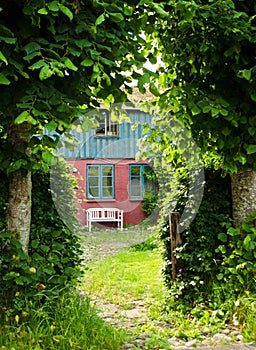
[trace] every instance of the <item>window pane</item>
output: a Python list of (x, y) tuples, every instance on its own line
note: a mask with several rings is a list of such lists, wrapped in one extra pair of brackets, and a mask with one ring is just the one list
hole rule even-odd
[(154, 193), (154, 191), (155, 175), (153, 169), (149, 166), (144, 166), (143, 174), (144, 178), (144, 195), (145, 193), (145, 192), (150, 191), (153, 193)]
[(99, 176), (99, 166), (88, 166), (88, 177), (93, 176)]
[(106, 186), (111, 187), (112, 185), (112, 177), (105, 177), (103, 178), (102, 179), (102, 186)]
[(102, 176), (112, 176), (112, 166), (102, 166)]
[(88, 174), (87, 181), (88, 181), (87, 185), (89, 197), (94, 198), (98, 198), (99, 196), (99, 166), (90, 165), (86, 168), (88, 169)]
[(131, 190), (131, 196), (134, 197), (142, 197), (142, 194), (141, 187), (139, 187), (135, 186), (137, 187), (132, 187)]
[(95, 198), (99, 198), (99, 187), (95, 187), (89, 186), (89, 193), (90, 197)]
[(134, 197), (142, 197), (142, 181), (140, 180), (143, 180), (139, 177), (140, 178), (131, 178), (131, 196)]
[(98, 177), (90, 177), (89, 179), (88, 177), (88, 182), (90, 187), (99, 187), (99, 181)]
[(100, 113), (101, 116), (97, 116), (97, 120), (99, 124), (98, 128), (96, 130), (96, 135), (98, 135), (105, 136), (107, 133), (109, 121), (109, 112), (106, 110), (101, 110)]
[(113, 191), (112, 187), (103, 187), (102, 190), (102, 197), (105, 198), (112, 198), (113, 196)]
[(141, 172), (139, 171), (141, 170), (140, 167), (141, 166), (132, 166), (131, 169), (131, 177), (140, 177)]

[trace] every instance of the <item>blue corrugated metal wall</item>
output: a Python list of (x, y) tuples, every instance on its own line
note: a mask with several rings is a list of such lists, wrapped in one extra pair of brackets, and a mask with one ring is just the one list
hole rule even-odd
[(136, 123), (147, 124), (151, 124), (151, 115), (138, 110), (129, 109), (127, 112), (130, 119), (131, 123), (126, 122), (119, 125), (119, 137), (95, 137), (95, 130), (92, 129), (85, 133), (75, 131), (73, 132), (78, 141), (78, 145), (75, 150), (71, 151), (67, 148), (63, 148), (58, 151), (66, 158), (78, 159), (99, 158), (135, 158), (135, 156), (138, 151), (137, 141), (143, 136), (142, 134), (143, 126), (139, 124), (133, 131), (131, 126)]

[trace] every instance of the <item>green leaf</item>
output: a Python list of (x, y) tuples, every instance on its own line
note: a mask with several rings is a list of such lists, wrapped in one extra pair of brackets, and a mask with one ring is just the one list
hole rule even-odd
[(113, 21), (117, 23), (122, 21), (123, 19), (124, 21), (124, 18), (122, 14), (120, 13), (109, 13), (109, 14), (111, 17)]
[(32, 259), (38, 261), (43, 261), (44, 259), (42, 256), (35, 252), (34, 254), (33, 252)]
[(245, 147), (247, 154), (251, 154), (256, 153), (256, 145), (245, 145)]
[(191, 109), (192, 115), (196, 115), (200, 113), (201, 111), (201, 110), (197, 105), (193, 105)]
[(8, 64), (8, 62), (6, 58), (0, 50), (0, 60), (3, 61), (7, 66)]
[(202, 111), (204, 112), (202, 113), (209, 113), (211, 109), (211, 106), (210, 105), (206, 105), (207, 106), (204, 106)]
[(228, 229), (228, 233), (230, 236), (234, 236), (241, 235), (240, 229), (239, 228), (235, 228), (231, 227)]
[(16, 39), (11, 37), (4, 37), (0, 36), (0, 41), (3, 41), (8, 44), (15, 44), (16, 43)]
[(216, 276), (218, 280), (222, 280), (224, 276), (223, 273), (220, 273), (216, 275)]
[(53, 275), (55, 273), (55, 269), (52, 267), (45, 267), (43, 270), (43, 272), (49, 275)]
[(52, 131), (56, 130), (56, 129), (58, 125), (59, 124), (54, 121), (52, 119), (50, 122), (45, 125), (45, 126), (48, 131)]
[(61, 4), (59, 4), (59, 7), (60, 11), (64, 13), (70, 20), (70, 22), (73, 18), (73, 14), (69, 9), (69, 8)]
[(147, 73), (145, 73), (139, 78), (138, 83), (138, 87), (140, 92), (142, 93), (146, 92), (145, 91), (144, 85), (150, 83), (150, 75)]
[(220, 111), (218, 111), (220, 110), (216, 108), (212, 108), (211, 110), (211, 114), (213, 118), (214, 117), (218, 116)]
[(160, 95), (159, 90), (155, 85), (155, 84), (151, 82), (149, 86), (149, 90), (153, 95), (158, 96)]
[(39, 240), (37, 239), (35, 239), (31, 241), (31, 245), (33, 249), (34, 247), (34, 249), (38, 247), (39, 243)]
[(254, 127), (250, 127), (249, 126), (248, 131), (251, 136), (254, 136), (256, 131), (256, 128)]
[(238, 161), (242, 164), (244, 165), (244, 163), (245, 165), (247, 160), (246, 157), (239, 153), (234, 157), (234, 160)]
[(40, 60), (34, 63), (34, 64), (29, 67), (29, 69), (33, 70), (41, 68), (45, 66), (49, 67), (48, 66), (45, 62), (46, 61)]
[(11, 83), (9, 79), (7, 79), (5, 75), (1, 73), (0, 74), (0, 84), (7, 85), (9, 85)]
[(133, 13), (134, 9), (132, 6), (127, 6), (127, 4), (124, 4), (124, 13), (125, 15), (130, 17)]
[(32, 52), (32, 53), (25, 56), (22, 58), (26, 61), (29, 61), (33, 59), (33, 58), (37, 56), (41, 56), (41, 53), (38, 51), (34, 52)]
[(37, 51), (41, 49), (41, 47), (38, 43), (34, 42), (31, 42), (27, 44), (24, 48), (25, 52), (26, 50), (27, 55), (32, 53), (33, 52)]
[(113, 95), (111, 94), (109, 94), (104, 100), (104, 105), (107, 109), (111, 104), (113, 104), (115, 100)]
[(44, 252), (48, 252), (50, 250), (49, 246), (47, 246), (42, 244), (39, 246), (39, 250), (40, 249)]
[(219, 233), (218, 235), (218, 239), (222, 241), (223, 242), (227, 242), (227, 235), (224, 233)]
[(44, 66), (40, 71), (39, 76), (40, 80), (44, 80), (52, 76), (54, 73), (48, 66)]
[(26, 72), (19, 70), (19, 74), (25, 78), (25, 79), (29, 79), (30, 78), (29, 74), (26, 73)]
[(101, 62), (106, 65), (113, 66), (113, 65), (115, 62), (110, 60), (103, 57), (100, 57)]
[(224, 136), (228, 136), (231, 132), (230, 128), (226, 127), (222, 129), (222, 133)]
[(228, 110), (224, 109), (221, 109), (220, 112), (223, 116), (227, 116), (228, 114)]
[(67, 68), (74, 71), (77, 71), (78, 69), (68, 57), (64, 57), (64, 58), (63, 60)]
[(251, 78), (251, 70), (243, 69), (245, 70), (240, 70), (237, 75), (239, 76), (237, 77), (244, 78), (247, 80), (250, 80)]
[(88, 41), (88, 39), (79, 39), (81, 40), (76, 40), (74, 41), (77, 46), (81, 49), (83, 49), (83, 48), (92, 46), (91, 42)]
[(54, 159), (54, 157), (52, 153), (48, 151), (44, 151), (42, 154), (42, 157), (43, 161), (50, 165), (51, 165)]
[(96, 26), (100, 25), (105, 19), (105, 18), (104, 14), (102, 14), (96, 19), (95, 24)]
[(250, 96), (252, 100), (256, 102), (256, 93), (252, 92), (251, 94), (250, 92)]
[(242, 277), (243, 276), (237, 275), (237, 278), (242, 285), (244, 285), (244, 281)]
[(18, 115), (18, 116), (14, 121), (15, 124), (21, 124), (25, 122), (30, 123), (28, 124), (36, 125), (37, 123), (37, 121), (30, 115), (29, 111), (23, 111), (23, 112)]
[(46, 8), (42, 8), (37, 11), (39, 14), (45, 15), (48, 15), (48, 12)]
[(249, 234), (247, 234), (243, 241), (243, 245), (246, 250), (254, 250), (255, 246), (255, 242), (252, 240), (252, 236)]
[(97, 59), (99, 55), (100, 57), (101, 53), (100, 51), (95, 51), (97, 50), (90, 49), (90, 54), (92, 58), (93, 59)]
[(63, 248), (64, 250), (64, 245), (60, 243), (56, 242), (53, 242), (52, 246), (52, 250), (61, 251)]
[(57, 12), (59, 11), (58, 1), (52, 1), (51, 3), (47, 4), (47, 8), (48, 7), (50, 11)]
[(223, 141), (220, 137), (218, 140), (218, 145), (220, 150), (223, 149), (224, 145), (225, 147), (224, 139)]
[(81, 62), (82, 67), (83, 66), (87, 66), (85, 67), (92, 66), (94, 63), (94, 61), (89, 58), (87, 58), (85, 59)]
[(24, 159), (20, 159), (12, 163), (8, 170), (7, 169), (8, 173), (10, 173), (18, 170), (22, 167), (27, 167), (27, 161)]
[(161, 6), (161, 5), (154, 3), (153, 4), (154, 8), (157, 14), (158, 14), (163, 17), (169, 17), (169, 13), (164, 10)]

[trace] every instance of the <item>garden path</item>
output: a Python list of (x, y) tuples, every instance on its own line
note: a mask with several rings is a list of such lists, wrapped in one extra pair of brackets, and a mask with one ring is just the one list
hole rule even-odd
[[(89, 262), (97, 261), (109, 256), (117, 253), (137, 243), (141, 243), (151, 236), (152, 231), (148, 230), (125, 230), (121, 232), (114, 230), (101, 230), (99, 231), (94, 231), (90, 233), (86, 232), (82, 233), (83, 260), (85, 265)], [(126, 329), (130, 331), (140, 328), (149, 321), (150, 317), (148, 304), (154, 300), (138, 300), (130, 302), (129, 309), (123, 309), (118, 305), (110, 303), (94, 295), (89, 295), (92, 302), (99, 311), (99, 316), (107, 322), (111, 323), (113, 326)], [(256, 343), (250, 344), (243, 343), (243, 337), (238, 329), (234, 327), (228, 327), (217, 334), (210, 335), (210, 329), (205, 329), (205, 338), (199, 342), (197, 339), (187, 340), (174, 337), (167, 339), (170, 345), (170, 349), (185, 350), (198, 348), (201, 350), (256, 350)], [(121, 350), (136, 349), (149, 349), (146, 344), (150, 342), (151, 333), (143, 332), (135, 337), (133, 337), (119, 349)], [(158, 327), (160, 329), (164, 327), (170, 327), (164, 322), (159, 322)], [(153, 350), (168, 350), (154, 346)], [(230, 345), (221, 345), (219, 344), (230, 343)]]

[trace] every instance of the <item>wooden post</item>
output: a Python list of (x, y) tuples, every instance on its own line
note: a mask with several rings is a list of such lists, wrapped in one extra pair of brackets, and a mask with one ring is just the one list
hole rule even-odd
[(182, 240), (181, 235), (179, 231), (179, 226), (180, 214), (177, 212), (170, 212), (169, 215), (170, 236), (171, 251), (172, 267), (172, 279), (173, 281), (176, 277), (176, 269), (177, 259), (175, 254), (175, 250), (178, 245), (182, 243)]

